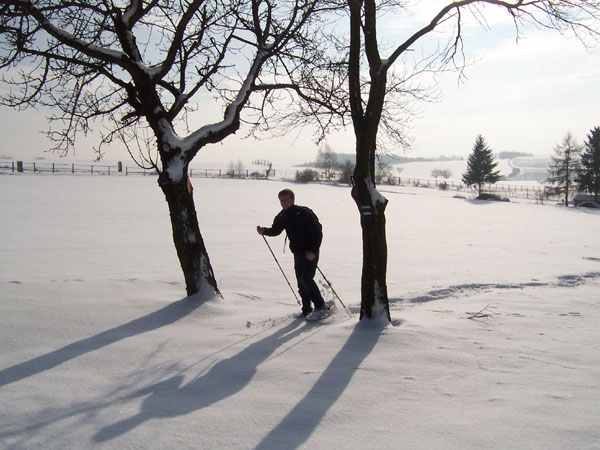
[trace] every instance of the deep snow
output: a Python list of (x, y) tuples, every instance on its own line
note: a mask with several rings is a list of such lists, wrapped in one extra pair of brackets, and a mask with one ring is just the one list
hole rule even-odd
[[(266, 181), (193, 179), (200, 224), (224, 299), (183, 298), (185, 290), (172, 243), (166, 204), (153, 177), (0, 175), (1, 236), (0, 281), (0, 443), (3, 448), (35, 448), (354, 449), (600, 449), (600, 297), (600, 214), (596, 211), (521, 203), (496, 203), (452, 198), (453, 193), (426, 189), (381, 186), (381, 191), (390, 201), (387, 211), (389, 258), (388, 281), (393, 323), (384, 329), (357, 323), (360, 285), (361, 247), (358, 214), (347, 187)], [(296, 190), (297, 203), (310, 206), (320, 217), (325, 233), (320, 266), (353, 315), (349, 319), (341, 309), (329, 322), (309, 323), (293, 318), (300, 310), (255, 227), (269, 224), (279, 209), (276, 194), (283, 186)], [(287, 275), (293, 278), (292, 261), (281, 237), (269, 241)]]

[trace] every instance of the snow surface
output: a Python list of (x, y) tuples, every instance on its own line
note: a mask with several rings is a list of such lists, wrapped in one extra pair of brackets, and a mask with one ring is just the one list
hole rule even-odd
[[(485, 202), (452, 198), (452, 192), (402, 187), (381, 187), (389, 202), (387, 213), (389, 256), (388, 284), (393, 324), (381, 329), (358, 321), (361, 261), (359, 214), (347, 187), (262, 180), (193, 179), (199, 221), (224, 299), (187, 298), (172, 242), (167, 206), (153, 177), (43, 175), (0, 175), (0, 230), (2, 237), (0, 274), (0, 447), (15, 449), (298, 449), (600, 449), (600, 240), (598, 211), (521, 203)], [(262, 239), (255, 232), (256, 225), (269, 225), (279, 209), (276, 193), (286, 186), (295, 190), (297, 203), (310, 206), (322, 220), (325, 236), (319, 265), (353, 315), (349, 318), (341, 308), (327, 321), (310, 323), (294, 318), (300, 310)], [(281, 237), (268, 240), (288, 276), (293, 279), (291, 256)]]

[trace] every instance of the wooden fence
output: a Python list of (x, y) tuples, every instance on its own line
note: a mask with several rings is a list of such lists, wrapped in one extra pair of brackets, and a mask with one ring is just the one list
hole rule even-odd
[[(137, 166), (124, 166), (120, 161), (114, 165), (94, 164), (61, 163), (40, 161), (36, 162), (11, 161), (4, 160), (0, 162), (0, 172), (27, 173), (109, 175), (157, 175), (156, 169), (143, 169)], [(263, 179), (296, 180), (298, 173), (306, 169), (282, 170), (269, 169), (251, 170), (218, 169), (212, 168), (208, 169), (192, 168), (189, 172), (190, 177), (219, 178), (242, 178)], [(529, 185), (510, 185), (503, 183), (485, 185), (482, 190), (487, 193), (495, 194), (502, 197), (527, 199), (539, 202), (550, 201), (560, 201), (558, 197), (549, 195), (543, 188)], [(472, 195), (476, 194), (476, 188), (467, 186), (461, 182), (435, 179), (424, 179), (404, 177), (388, 178), (386, 184), (448, 190)], [(325, 175), (318, 169), (313, 169), (318, 175), (316, 181), (325, 180)]]
[[(120, 162), (112, 165), (102, 164), (85, 164), (71, 163), (39, 162), (8, 161), (4, 160), (0, 162), (0, 172), (47, 174), (77, 174), (100, 175), (157, 175), (156, 169), (144, 169), (137, 166), (125, 166)], [(248, 170), (209, 168), (210, 169), (191, 168), (189, 172), (189, 177), (222, 178), (220, 177), (233, 178), (285, 178), (292, 172), (291, 176), (295, 177), (296, 171), (277, 171), (273, 169)]]
[(60, 173), (101, 175), (124, 174), (122, 175), (137, 174), (156, 174), (156, 170), (147, 170), (137, 167), (124, 167), (120, 161), (116, 165), (94, 164), (60, 163), (50, 162), (32, 162), (32, 163), (20, 161), (0, 161), (0, 171), (6, 172), (7, 171), (15, 173), (43, 173), (60, 174)]
[[(511, 185), (503, 183), (487, 184), (482, 185), (482, 192), (497, 195), (501, 197), (512, 198), (519, 198), (538, 201), (540, 202), (547, 201), (558, 201), (559, 197), (551, 194), (542, 187), (527, 185)], [(398, 180), (398, 185), (403, 185), (428, 188), (435, 188), (472, 194), (477, 193), (478, 189), (476, 186), (468, 186), (461, 182), (454, 181), (411, 178), (403, 178), (401, 176)]]

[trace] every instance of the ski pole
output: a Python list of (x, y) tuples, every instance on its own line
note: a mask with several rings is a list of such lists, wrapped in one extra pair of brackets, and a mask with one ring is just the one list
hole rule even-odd
[(263, 234), (261, 235), (263, 239), (271, 253), (277, 264), (283, 276), (295, 297), (298, 304), (301, 305), (301, 303), (291, 285), (280, 264), (267, 241)]
[(337, 299), (343, 307), (347, 314), (351, 316), (351, 314), (348, 310), (343, 302), (334, 289), (332, 285), (318, 266), (317, 265), (317, 269), (329, 286)]

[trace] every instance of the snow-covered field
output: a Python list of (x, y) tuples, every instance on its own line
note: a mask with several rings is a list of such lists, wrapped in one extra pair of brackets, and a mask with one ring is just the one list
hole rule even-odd
[[(382, 186), (388, 200), (389, 290), (393, 323), (382, 330), (357, 321), (360, 288), (361, 248), (358, 214), (346, 187), (249, 180), (193, 179), (199, 219), (224, 300), (187, 298), (171, 239), (166, 205), (153, 177), (0, 175), (0, 447), (15, 449), (485, 449), (600, 449), (600, 212), (522, 203), (498, 203), (456, 199), (446, 191)], [(279, 209), (276, 193), (285, 186), (296, 190), (297, 203), (311, 206), (319, 216), (326, 232), (319, 265), (353, 315), (349, 318), (342, 309), (328, 322), (310, 323), (294, 318), (300, 310), (262, 239), (255, 232), (256, 225), (268, 225)], [(293, 277), (291, 258), (282, 237), (269, 240), (288, 277)]]

